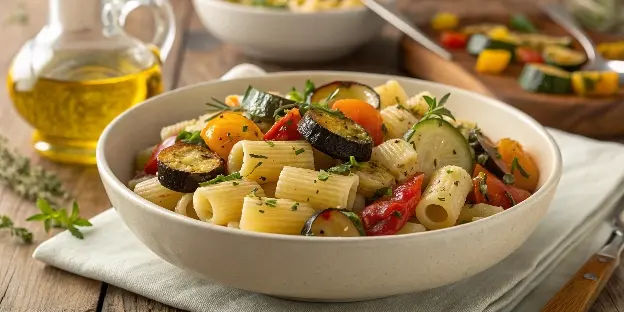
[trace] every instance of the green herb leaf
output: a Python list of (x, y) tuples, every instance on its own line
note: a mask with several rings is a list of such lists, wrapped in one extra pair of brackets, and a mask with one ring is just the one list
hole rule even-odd
[(223, 182), (231, 181), (236, 180), (242, 179), (242, 175), (238, 172), (236, 172), (226, 176), (222, 175), (216, 175), (218, 176), (213, 179), (205, 182), (200, 183), (200, 186), (205, 186), (217, 184)]
[(517, 204), (515, 200), (511, 194), (507, 191), (504, 192), (507, 197), (512, 205), (513, 206), (515, 206)]
[(296, 211), (299, 205), (299, 203), (297, 202), (291, 206), (291, 211)]
[(299, 155), (305, 152), (305, 149), (303, 148), (299, 148), (301, 149), (295, 150), (295, 155)]
[(487, 181), (487, 174), (483, 173), (485, 172), (480, 172), (476, 179), (477, 179), (479, 183), (478, 186), (479, 191), (485, 198), (488, 203), (490, 201), (488, 192)]
[(272, 207), (276, 207), (277, 203), (277, 200), (275, 199), (270, 199), (265, 201), (265, 205)]
[(267, 159), (268, 159), (268, 157), (263, 155), (253, 154), (250, 153), (250, 155), (249, 153), (250, 157), (254, 158)]
[(247, 124), (246, 126), (245, 124), (242, 128), (242, 132), (247, 132), (248, 128)]
[(274, 147), (276, 145), (271, 141), (265, 141), (270, 147)]
[(503, 182), (507, 185), (513, 185), (515, 182), (515, 178), (513, 174), (505, 174), (503, 177)]
[(402, 215), (400, 211), (395, 210), (395, 211), (392, 212), (393, 216), (399, 219), (401, 219)]
[(37, 206), (42, 212), (42, 214), (37, 214), (28, 218), (27, 221), (44, 221), (44, 228), (47, 233), (49, 231), (53, 222), (59, 228), (67, 229), (72, 235), (80, 239), (84, 239), (84, 236), (76, 226), (81, 227), (88, 227), (93, 225), (88, 220), (81, 218), (78, 204), (74, 200), (71, 214), (70, 216), (65, 208), (60, 208), (56, 210), (51, 209), (49, 203), (44, 199), (37, 199)]
[(346, 173), (350, 173), (352, 169), (361, 167), (361, 166), (356, 160), (354, 156), (350, 156), (349, 160), (350, 161), (330, 168), (327, 171), (331, 173), (342, 174)]
[(13, 222), (8, 216), (4, 215), (0, 215), (0, 229), (7, 229), (12, 236), (16, 236), (20, 238), (24, 243), (28, 244), (32, 242), (33, 235), (30, 231), (25, 228), (19, 227), (15, 227)]
[(479, 154), (477, 157), (477, 163), (483, 166), (485, 166), (489, 158), (488, 155), (484, 154)]
[(263, 164), (263, 162), (258, 162), (252, 169), (250, 173), (247, 176), (251, 175), (255, 170)]
[(381, 198), (389, 196), (392, 196), (392, 188), (390, 187), (383, 187), (381, 188), (376, 190), (372, 196), (369, 200), (371, 201), (375, 201)]
[(329, 173), (323, 170), (322, 169), (318, 175), (318, 179), (321, 181), (326, 181), (328, 180), (330, 175), (329, 174)]
[(514, 174), (515, 170), (517, 169), (523, 177), (528, 179), (530, 176), (521, 166), (517, 157), (514, 157), (512, 162), (511, 171), (510, 169), (511, 174)]
[(307, 80), (305, 84), (303, 96), (304, 97), (304, 101), (307, 101), (314, 92), (315, 88), (316, 89), (315, 85), (311, 80)]

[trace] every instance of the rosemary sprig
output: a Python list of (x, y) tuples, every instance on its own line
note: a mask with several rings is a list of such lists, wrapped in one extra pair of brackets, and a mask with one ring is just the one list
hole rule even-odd
[(0, 215), (0, 229), (6, 229), (10, 231), (11, 236), (15, 236), (20, 238), (24, 243), (28, 244), (32, 242), (33, 234), (25, 228), (21, 227), (15, 227), (13, 222), (8, 216), (4, 215)]
[(205, 120), (207, 122), (217, 117), (224, 112), (239, 112), (243, 110), (240, 106), (236, 107), (230, 106), (223, 102), (213, 97), (214, 98), (211, 98), (213, 102), (209, 102), (205, 104), (208, 106), (208, 113), (215, 113), (214, 115)]
[(70, 216), (65, 208), (53, 209), (45, 199), (38, 199), (36, 205), (42, 213), (33, 215), (25, 221), (43, 221), (46, 233), (49, 233), (54, 221), (56, 223), (56, 227), (66, 229), (74, 236), (80, 239), (84, 238), (83, 234), (76, 227), (89, 227), (93, 225), (87, 220), (80, 217), (78, 204), (74, 201), (72, 205), (72, 211)]

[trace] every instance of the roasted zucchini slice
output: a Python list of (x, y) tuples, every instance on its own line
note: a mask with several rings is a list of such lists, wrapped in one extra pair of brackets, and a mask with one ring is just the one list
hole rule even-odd
[(536, 49), (541, 51), (547, 46), (552, 45), (556, 45), (568, 47), (572, 44), (572, 38), (568, 36), (553, 36), (542, 34), (526, 34), (518, 33), (514, 35), (516, 36), (522, 46), (528, 46)]
[(308, 219), (305, 224), (301, 232), (302, 235), (309, 236), (338, 237), (353, 237), (366, 236), (364, 228), (360, 219), (356, 214), (348, 210), (332, 208), (328, 208), (319, 212)]
[(580, 69), (587, 60), (586, 54), (583, 52), (577, 51), (566, 47), (554, 45), (551, 45), (544, 48), (543, 52), (543, 56), (546, 63), (560, 68), (570, 72)]
[(179, 142), (161, 151), (157, 158), (158, 170), (157, 174), (159, 182), (165, 187), (178, 192), (187, 193), (192, 193), (199, 187), (199, 183), (208, 181), (225, 172), (225, 163), (217, 154), (209, 150), (207, 147)]
[(356, 160), (361, 162), (370, 160), (372, 153), (373, 143), (372, 139), (365, 129), (350, 119), (345, 117), (338, 112), (334, 112), (318, 108), (311, 108), (306, 113), (298, 125), (298, 130), (304, 138), (315, 148), (321, 152), (338, 159), (349, 162), (350, 156), (354, 156)]
[(502, 24), (488, 23), (482, 23), (484, 24), (479, 24), (469, 25), (462, 28), (461, 31), (462, 32), (470, 36), (478, 34), (483, 34), (487, 33), (493, 29), (501, 27), (502, 27), (506, 26)]
[(294, 104), (297, 102), (270, 93), (264, 92), (249, 86), (243, 98), (241, 105), (249, 115), (253, 119), (269, 120), (274, 121), (274, 117), (275, 111), (284, 106)]
[(474, 34), (469, 40), (466, 48), (468, 53), (471, 55), (476, 56), (485, 50), (502, 50), (509, 51), (512, 61), (515, 57), (515, 52), (518, 45), (513, 39), (506, 40), (494, 39), (482, 34)]
[(572, 91), (570, 73), (553, 66), (531, 63), (533, 64), (526, 64), (519, 77), (519, 84), (524, 90), (532, 92), (554, 94), (570, 94)]
[(331, 107), (331, 104), (337, 100), (342, 99), (358, 99), (366, 102), (376, 108), (380, 108), (380, 97), (374, 89), (366, 85), (351, 81), (335, 81), (316, 88), (310, 96), (309, 102), (316, 103), (326, 103), (328, 98), (331, 97), (327, 107)]
[(619, 90), (619, 76), (617, 72), (611, 71), (581, 71), (572, 73), (572, 88), (577, 95), (584, 96), (610, 96), (616, 94)]

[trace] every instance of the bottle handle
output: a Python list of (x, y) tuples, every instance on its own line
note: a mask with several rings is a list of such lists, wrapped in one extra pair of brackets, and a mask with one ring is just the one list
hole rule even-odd
[(130, 13), (139, 7), (144, 6), (150, 8), (154, 16), (155, 28), (155, 33), (151, 43), (159, 49), (158, 50), (161, 62), (164, 62), (172, 48), (176, 34), (176, 22), (174, 12), (170, 3), (169, 0), (127, 0), (122, 7), (119, 18), (119, 22), (122, 27), (125, 25), (126, 19)]

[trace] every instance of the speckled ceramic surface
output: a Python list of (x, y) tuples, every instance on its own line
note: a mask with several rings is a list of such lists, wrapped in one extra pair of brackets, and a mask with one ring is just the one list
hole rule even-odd
[[(526, 240), (548, 208), (561, 174), (561, 159), (554, 141), (538, 123), (516, 109), (494, 100), (443, 85), (411, 79), (370, 74), (329, 72), (274, 73), (263, 77), (204, 83), (176, 90), (151, 99), (121, 115), (103, 133), (97, 149), (98, 166), (104, 185), (113, 205), (134, 234), (157, 255), (174, 265), (195, 272), (224, 285), (281, 297), (317, 301), (352, 301), (376, 298), (428, 289), (448, 284), (485, 270), (510, 254)], [(494, 140), (504, 137), (516, 138), (532, 153), (540, 168), (540, 189), (525, 202), (492, 217), (448, 229), (398, 236), (351, 238), (318, 238), (254, 233), (216, 226), (181, 216), (150, 203), (135, 195), (123, 184), (132, 177), (135, 154), (140, 150), (159, 141), (159, 131), (161, 127), (183, 119), (192, 118), (204, 112), (206, 99), (244, 92), (249, 84), (258, 88), (286, 92), (293, 86), (302, 86), (308, 78), (320, 84), (335, 80), (354, 80), (371, 85), (379, 85), (391, 78), (399, 81), (410, 95), (427, 89), (438, 97), (448, 92), (452, 94), (447, 105), (457, 118), (477, 121), (483, 131)]]
[[(247, 55), (266, 60), (285, 62), (302, 62), (325, 61), (345, 56), (376, 36), (385, 22), (373, 12), (364, 7), (345, 10), (337, 10), (312, 13), (297, 13), (284, 10), (244, 6), (227, 2), (223, 0), (193, 0), (195, 10), (203, 24), (214, 36), (223, 41), (240, 47)], [(395, 0), (389, 0), (391, 4)]]

